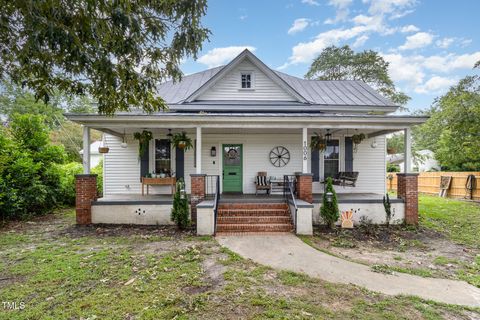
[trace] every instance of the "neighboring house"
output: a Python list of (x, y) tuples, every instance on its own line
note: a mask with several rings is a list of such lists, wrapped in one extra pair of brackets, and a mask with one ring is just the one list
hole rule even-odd
[[(245, 212), (259, 207), (267, 210), (272, 202), (284, 202), (282, 187), (277, 195), (255, 197), (257, 173), (264, 171), (273, 181), (272, 187), (281, 187), (285, 175), (296, 175), (295, 201), (290, 199), (290, 211), (297, 233), (301, 219), (309, 231), (313, 223), (319, 223), (319, 209), (326, 176), (336, 176), (340, 172), (359, 172), (355, 187), (336, 186), (341, 210), (360, 209), (353, 217), (356, 222), (363, 216), (377, 223), (383, 222), (385, 216), (382, 201), (386, 188), (386, 135), (404, 129), (407, 148), (410, 144), (410, 126), (425, 122), (425, 117), (392, 115), (399, 107), (361, 81), (321, 81), (300, 79), (271, 69), (246, 49), (227, 65), (185, 76), (178, 82), (169, 81), (159, 85), (158, 94), (168, 103), (169, 111), (147, 114), (140, 110), (118, 113), (113, 117), (94, 114), (66, 114), (70, 120), (84, 125), (84, 144), (89, 142), (89, 128), (103, 131), (110, 150), (104, 157), (104, 198), (92, 203), (92, 222), (158, 224), (170, 223), (171, 198), (169, 185), (149, 187), (156, 196), (142, 197), (141, 177), (153, 172), (166, 172), (185, 179), (187, 192), (190, 196), (193, 219), (198, 228), (206, 228), (203, 221), (197, 220), (197, 211), (207, 210), (199, 218), (209, 217), (208, 228), (212, 228), (211, 205), (217, 215), (222, 216), (227, 202), (233, 202)], [(277, 226), (264, 227), (265, 222), (256, 221), (256, 226), (222, 218), (214, 231), (226, 230), (279, 231), (284, 230)], [(196, 147), (185, 152), (170, 147), (169, 131), (173, 133), (185, 131)], [(133, 134), (145, 130), (152, 131), (154, 139), (150, 141), (147, 153), (139, 157), (137, 140), (133, 140)], [(331, 137), (325, 152), (309, 149), (310, 139), (316, 132)], [(404, 204), (402, 199), (392, 199), (396, 220), (404, 220)], [(202, 201), (211, 194), (214, 200), (216, 175), (219, 176), (220, 204)], [(353, 146), (351, 136), (362, 133), (367, 137), (357, 147)], [(292, 213), (306, 211), (307, 217), (301, 218)], [(241, 201), (258, 203), (242, 208)]]
[[(103, 146), (101, 141), (96, 141), (90, 144), (90, 169), (94, 168), (94, 167), (98, 166), (103, 159), (103, 155), (99, 151), (99, 147)], [(79, 152), (82, 157), (84, 152), (84, 151), (83, 149)]]
[[(412, 156), (411, 163), (411, 167), (413, 172), (419, 172), (440, 171), (441, 167), (435, 157), (434, 153), (430, 150), (419, 150), (416, 154)], [(397, 154), (390, 154), (386, 156), (387, 162), (394, 164), (399, 166), (401, 172), (404, 172), (405, 167), (404, 162), (404, 153), (399, 153)]]

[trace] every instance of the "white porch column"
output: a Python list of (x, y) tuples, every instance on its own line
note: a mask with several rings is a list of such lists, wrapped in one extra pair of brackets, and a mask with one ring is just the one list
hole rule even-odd
[(200, 174), (202, 173), (202, 169), (201, 165), (202, 163), (201, 159), (202, 143), (202, 129), (201, 127), (197, 127), (196, 130), (196, 174)]
[(307, 128), (302, 128), (302, 151), (303, 155), (302, 160), (302, 173), (309, 173), (308, 168), (308, 141)]
[(405, 128), (404, 131), (404, 149), (405, 147), (404, 154), (404, 172), (407, 173), (411, 173), (412, 171), (411, 165), (412, 161), (412, 156), (411, 135), (411, 128)]
[(83, 155), (82, 159), (83, 165), (83, 173), (86, 174), (90, 174), (90, 128), (84, 125), (83, 130)]

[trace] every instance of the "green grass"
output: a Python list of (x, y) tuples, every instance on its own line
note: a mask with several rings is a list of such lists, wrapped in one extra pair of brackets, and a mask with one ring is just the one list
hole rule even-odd
[(0, 310), (0, 319), (229, 319), (233, 318), (254, 319), (435, 319), (442, 317), (465, 318), (465, 312), (472, 312), (476, 316), (480, 316), (480, 309), (462, 308), (404, 296), (392, 297), (379, 294), (351, 285), (333, 284), (298, 273), (277, 270), (256, 264), (220, 246), (210, 237), (195, 237), (188, 234), (175, 234), (131, 228), (115, 228), (98, 230), (94, 228), (78, 228), (73, 226), (74, 218), (71, 214), (64, 214), (38, 224), (25, 225), (14, 233), (0, 228), (0, 273), (4, 281), (0, 281), (0, 293), (1, 301), (25, 302), (26, 309), (19, 311)]
[(480, 230), (480, 205), (474, 203), (451, 199), (441, 198), (433, 196), (421, 195), (419, 198), (419, 211), (420, 225), (440, 232), (446, 235), (455, 242), (477, 248), (480, 248), (480, 242), (479, 238)]

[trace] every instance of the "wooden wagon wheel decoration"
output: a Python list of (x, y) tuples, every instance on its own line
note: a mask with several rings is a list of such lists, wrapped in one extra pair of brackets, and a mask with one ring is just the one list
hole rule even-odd
[(275, 167), (282, 167), (286, 165), (290, 160), (290, 153), (285, 147), (281, 146), (276, 146), (271, 150), (269, 155), (270, 161)]

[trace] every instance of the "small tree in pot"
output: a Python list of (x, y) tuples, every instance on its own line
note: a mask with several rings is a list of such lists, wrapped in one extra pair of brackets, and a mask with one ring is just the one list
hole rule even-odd
[(337, 200), (336, 193), (333, 187), (332, 178), (328, 177), (326, 181), (326, 190), (323, 196), (322, 206), (320, 210), (320, 213), (323, 220), (329, 228), (333, 229), (335, 225), (339, 218), (339, 212)]
[(185, 191), (185, 185), (184, 181), (181, 177), (176, 184), (176, 190), (173, 201), (173, 205), (171, 213), (171, 220), (177, 225), (179, 229), (183, 229), (187, 228), (190, 224), (190, 215), (189, 211), (188, 200)]

